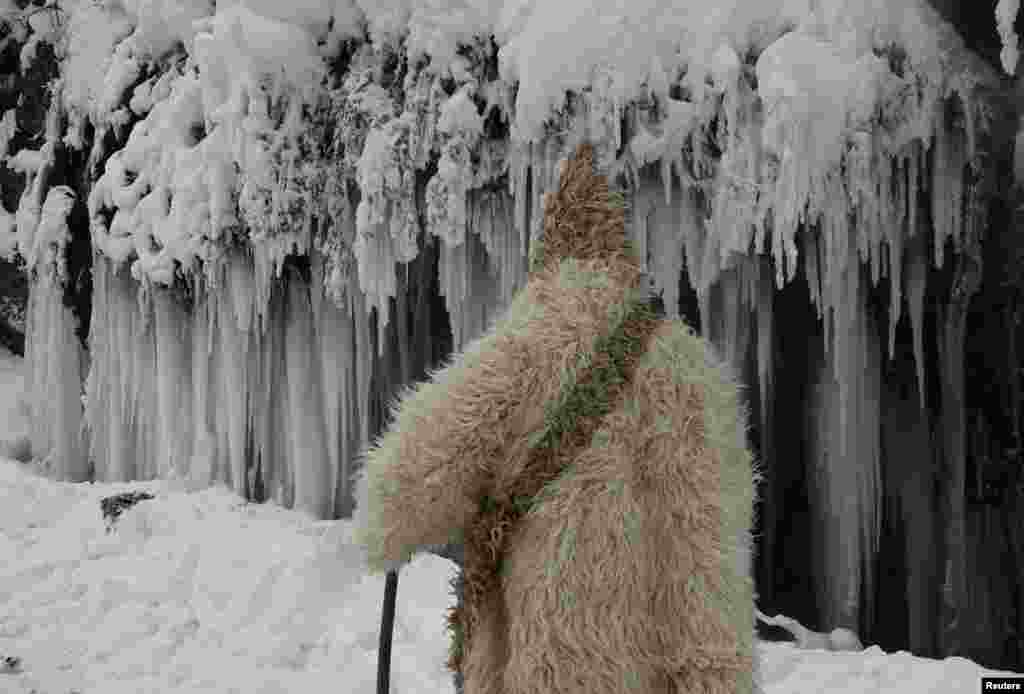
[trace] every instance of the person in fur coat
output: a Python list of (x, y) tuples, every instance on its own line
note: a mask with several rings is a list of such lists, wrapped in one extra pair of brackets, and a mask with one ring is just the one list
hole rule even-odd
[(501, 319), (423, 383), (405, 389), (393, 407), (390, 426), (367, 451), (357, 482), (356, 537), (373, 572), (397, 568), (417, 552), (459, 542), (464, 550), (464, 600), (449, 617), (454, 639), (449, 666), (461, 674), (466, 694), (747, 694), (756, 690), (754, 589), (751, 573), (751, 529), (757, 472), (746, 442), (746, 418), (735, 377), (686, 323), (657, 318), (641, 292), (641, 265), (626, 238), (624, 203), (593, 170), (593, 149), (583, 144), (561, 171), (559, 190), (545, 198), (543, 235), (531, 248), (530, 277)]

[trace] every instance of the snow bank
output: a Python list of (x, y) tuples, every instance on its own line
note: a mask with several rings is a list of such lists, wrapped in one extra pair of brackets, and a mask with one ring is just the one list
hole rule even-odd
[[(360, 551), (350, 544), (350, 523), (343, 521), (320, 522), (277, 506), (246, 504), (223, 487), (189, 493), (166, 482), (122, 484), (72, 484), (51, 482), (14, 463), (0, 461), (0, 556), (0, 654), (20, 657), (20, 672), (0, 675), (0, 689), (6, 692), (79, 692), (87, 694), (130, 692), (284, 692), (373, 694), (376, 682), (376, 655), (384, 577), (366, 575)], [(932, 692), (952, 694), (976, 689), (981, 675), (990, 673), (959, 657), (936, 662), (902, 653), (887, 655), (875, 646), (857, 654), (797, 649), (792, 646), (762, 643), (758, 645), (766, 694), (798, 694), (828, 691)], [(421, 555), (401, 572), (392, 657), (392, 690), (395, 694), (455, 691), (444, 665), (449, 641), (444, 626), (454, 565), (433, 555)], [(112, 533), (106, 534), (99, 499), (128, 490), (146, 490), (156, 496), (123, 512)]]
[[(130, 485), (158, 496), (123, 513), (113, 533), (106, 534), (99, 510), (99, 498), (130, 489), (128, 485), (66, 485), (43, 480), (10, 463), (0, 464), (0, 489), (7, 502), (0, 511), (0, 551), (6, 559), (0, 571), (0, 652), (20, 656), (24, 671), (16, 676), (0, 675), (0, 689), (16, 681), (20, 691), (138, 692), (250, 691), (255, 692), (373, 692), (376, 680), (376, 654), (383, 578), (365, 576), (358, 549), (347, 543), (348, 523), (314, 523), (306, 516), (271, 505), (246, 505), (222, 487), (189, 494), (158, 484)], [(454, 567), (444, 559), (424, 555), (403, 572), (396, 625), (392, 682), (395, 692), (449, 692), (453, 687), (444, 667), (447, 646), (444, 615), (448, 605), (447, 582)]]

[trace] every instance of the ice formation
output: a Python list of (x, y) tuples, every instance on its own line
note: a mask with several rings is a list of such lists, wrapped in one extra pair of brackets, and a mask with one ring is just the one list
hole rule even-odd
[(999, 0), (995, 11), (998, 31), (1003, 45), (1000, 57), (1003, 68), (1009, 74), (1014, 74), (1019, 57), (1018, 37), (1014, 30), (1014, 23), (1020, 9), (1020, 0)]
[[(98, 3), (66, 0), (64, 33), (53, 39), (64, 64), (56, 103), (64, 146), (89, 150), (88, 195), (94, 286), (84, 433), (98, 479), (180, 476), (200, 485), (219, 479), (250, 496), (275, 498), (323, 517), (346, 512), (351, 469), (371, 434), (372, 403), (430, 363), (422, 348), (409, 348), (409, 330), (428, 331), (424, 248), (437, 244), (437, 277), (457, 350), (482, 331), (524, 282), (529, 239), (538, 235), (542, 197), (557, 183), (558, 162), (583, 139), (594, 141), (599, 162), (621, 184), (629, 198), (632, 232), (670, 315), (678, 315), (682, 272), (698, 294), (702, 329), (738, 365), (753, 350), (762, 430), (769, 431), (780, 320), (772, 304), (778, 289), (803, 276), (825, 333), (823, 367), (813, 375), (813, 483), (818, 518), (841, 506), (833, 521), (820, 523), (824, 596), (834, 622), (849, 626), (870, 603), (880, 520), (878, 379), (900, 320), (910, 320), (919, 385), (924, 382), (923, 316), (928, 270), (971, 239), (978, 212), (970, 193), (988, 112), (978, 90), (996, 79), (924, 1), (848, 0), (639, 0), (627, 6), (611, 0), (446, 2), (346, 0)], [(57, 270), (35, 276), (29, 343), (39, 424), (33, 446), (57, 460), (64, 476), (79, 477), (86, 468), (71, 404), (49, 411), (51, 400), (77, 403), (79, 370)], [(29, 182), (15, 218), (20, 252), (37, 265), (52, 260), (70, 193), (45, 182), (56, 134), (39, 149), (8, 154)], [(890, 281), (889, 334), (878, 340), (866, 296), (883, 279)], [(1015, 2), (1002, 0), (998, 16), (1012, 66)], [(64, 354), (55, 372), (41, 355)]]

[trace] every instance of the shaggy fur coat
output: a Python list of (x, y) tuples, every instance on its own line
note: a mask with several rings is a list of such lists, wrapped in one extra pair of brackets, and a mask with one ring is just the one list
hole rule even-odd
[(465, 601), (451, 615), (453, 638), (452, 667), (463, 674), (466, 694), (747, 694), (755, 690), (753, 581), (751, 575), (751, 526), (757, 474), (745, 441), (746, 419), (735, 379), (704, 342), (682, 322), (656, 319), (640, 290), (641, 267), (625, 236), (624, 204), (592, 170), (592, 150), (584, 144), (562, 172), (559, 190), (545, 199), (544, 234), (531, 250), (530, 279), (503, 317), (426, 382), (404, 390), (393, 409), (390, 427), (366, 453), (357, 486), (356, 537), (366, 549), (370, 569), (381, 571), (408, 561), (413, 553), (451, 543), (464, 544)]

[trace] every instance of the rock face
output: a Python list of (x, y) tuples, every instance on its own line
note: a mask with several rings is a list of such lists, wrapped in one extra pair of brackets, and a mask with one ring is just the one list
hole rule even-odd
[(640, 294), (640, 266), (625, 239), (622, 200), (610, 197), (603, 177), (593, 175), (591, 149), (584, 145), (562, 174), (560, 189), (545, 200), (544, 232), (532, 252), (530, 280), (502, 319), (424, 384), (406, 391), (394, 410), (394, 423), (367, 455), (357, 494), (358, 539), (366, 546), (371, 567), (381, 570), (408, 559), (413, 552), (460, 539), (464, 542), (465, 599), (450, 618), (455, 635), (451, 666), (463, 675), (465, 690), (476, 693), (671, 691), (754, 692), (754, 618), (750, 534), (756, 478), (736, 382), (708, 346), (681, 321), (658, 320)]

